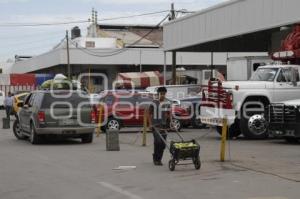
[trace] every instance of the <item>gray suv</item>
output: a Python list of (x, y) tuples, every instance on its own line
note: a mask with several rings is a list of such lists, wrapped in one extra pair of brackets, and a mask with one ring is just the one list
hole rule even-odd
[(45, 90), (39, 90), (30, 93), (23, 103), (18, 104), (19, 107), (22, 107), (18, 114), (17, 120), (14, 123), (13, 128), (15, 136), (19, 139), (29, 139), (32, 144), (39, 144), (42, 138), (46, 138), (53, 135), (61, 137), (76, 138), (81, 138), (83, 143), (91, 143), (93, 139), (93, 133), (95, 128), (93, 124), (96, 122), (96, 115), (90, 104), (88, 95), (82, 91), (59, 90), (55, 91)]

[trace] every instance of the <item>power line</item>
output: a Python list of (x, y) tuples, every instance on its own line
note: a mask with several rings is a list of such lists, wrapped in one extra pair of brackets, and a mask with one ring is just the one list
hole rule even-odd
[[(76, 49), (78, 49), (87, 54), (88, 54), (92, 56), (99, 57), (108, 57), (116, 55), (124, 52), (128, 50), (128, 48), (122, 48), (122, 49), (109, 52), (107, 52), (111, 54), (101, 55), (97, 54), (93, 54), (96, 53), (86, 48), (80, 47)], [(161, 20), (158, 24), (142, 37), (136, 41), (131, 44), (128, 45), (131, 46), (132, 46), (138, 43), (148, 36), (149, 35), (156, 29), (154, 28), (160, 27), (160, 26), (169, 16), (169, 14)], [(35, 48), (37, 47), (31, 47), (33, 48), (28, 48), (18, 49), (21, 50), (30, 50)], [(62, 43), (64, 42), (65, 38), (61, 40), (60, 44), (57, 45), (56, 46), (56, 47), (60, 45)], [(71, 39), (71, 43), (76, 46), (76, 42), (75, 44)], [(148, 12), (147, 14), (149, 14)], [(49, 40), (48, 41), (49, 43)]]
[(50, 40), (48, 40), (42, 43), (37, 43), (32, 46), (23, 48), (22, 47), (17, 49), (11, 49), (5, 52), (7, 53), (4, 54), (4, 53), (1, 54), (0, 52), (0, 55), (4, 56), (4, 55), (8, 55), (18, 52), (27, 50), (28, 51), (36, 49), (42, 50), (40, 49), (50, 49), (52, 48), (47, 45), (55, 45), (55, 44), (59, 45), (63, 42), (64, 38), (63, 38), (59, 44), (56, 44), (58, 43)]
[[(47, 26), (64, 25), (73, 24), (88, 23), (91, 21), (89, 20), (79, 20), (77, 21), (70, 21), (62, 22), (44, 23), (8, 23), (4, 23), (0, 24), (0, 27), (28, 27)], [(109, 21), (114, 20), (131, 18), (138, 17), (153, 15), (162, 13), (169, 12), (168, 10), (164, 10), (160, 11), (153, 12), (138, 14), (134, 15), (122, 16), (110, 18), (106, 18), (98, 20), (99, 21)]]
[(9, 23), (0, 24), (0, 27), (29, 27), (46, 26), (50, 26), (61, 25), (76, 24), (83, 23), (87, 23), (90, 21), (88, 20), (79, 20), (77, 21), (60, 22), (46, 23), (30, 23), (32, 24), (28, 23), (28, 24)]
[[(76, 21), (68, 21), (62, 22), (44, 23), (4, 23), (0, 24), (0, 27), (30, 27), (49, 26), (61, 25), (76, 24), (88, 23), (91, 21), (89, 20), (80, 20)], [(105, 21), (111, 21), (115, 20), (133, 18), (159, 14), (169, 12), (169, 10), (163, 10), (159, 11), (153, 12), (139, 14), (133, 15), (122, 16), (109, 18), (105, 18), (98, 20), (98, 22)], [(181, 9), (183, 10), (176, 10), (176, 12), (183, 13), (193, 13), (195, 12), (184, 10), (186, 9)]]
[(18, 39), (26, 37), (37, 37), (41, 36), (56, 35), (62, 34), (62, 31), (48, 32), (50, 31), (44, 31), (40, 32), (35, 32), (32, 34), (23, 34), (22, 32), (21, 36), (19, 33), (17, 36), (4, 36), (4, 37), (0, 35), (0, 40), (4, 40), (5, 38), (5, 40)]
[(122, 19), (131, 18), (145, 16), (158, 14), (162, 13), (169, 12), (169, 10), (161, 10), (163, 11), (152, 12), (140, 14), (133, 15), (123, 16), (111, 18), (106, 18), (98, 20), (99, 22), (102, 21), (106, 21), (115, 20)]
[(6, 47), (10, 46), (9, 47), (17, 46), (21, 47), (19, 46), (24, 46), (36, 43), (39, 43), (55, 39), (60, 38), (62, 35), (62, 33), (54, 35), (53, 34), (50, 38), (49, 36), (46, 38), (41, 38), (37, 40), (30, 41), (20, 42), (16, 41), (14, 42), (10, 42), (6, 43), (6, 45), (2, 47), (8, 48)]

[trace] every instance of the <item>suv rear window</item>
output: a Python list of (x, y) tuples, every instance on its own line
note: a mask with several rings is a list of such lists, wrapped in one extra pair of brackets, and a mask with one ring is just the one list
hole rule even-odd
[[(90, 104), (90, 102), (87, 94), (86, 97), (79, 95), (79, 93), (72, 93), (70, 97), (66, 98), (59, 98), (55, 96), (50, 93), (45, 93), (44, 96), (42, 103), (42, 108), (50, 108), (52, 103), (57, 103), (57, 105), (55, 105), (55, 108), (68, 108), (69, 106), (65, 104), (67, 102), (71, 104), (73, 108), (77, 108), (80, 103), (84, 102), (88, 104)], [(59, 104), (60, 101), (63, 104)], [(57, 93), (56, 95), (58, 95)]]

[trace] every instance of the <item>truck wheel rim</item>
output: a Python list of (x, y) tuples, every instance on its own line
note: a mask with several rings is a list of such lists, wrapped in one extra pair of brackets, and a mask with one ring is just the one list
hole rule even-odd
[(119, 122), (115, 120), (111, 120), (109, 121), (107, 127), (108, 125), (108, 129), (119, 129)]
[(266, 121), (263, 115), (254, 115), (251, 117), (250, 118), (248, 122), (248, 127), (251, 133), (255, 134), (256, 135), (261, 135), (265, 133), (267, 129), (267, 126)]

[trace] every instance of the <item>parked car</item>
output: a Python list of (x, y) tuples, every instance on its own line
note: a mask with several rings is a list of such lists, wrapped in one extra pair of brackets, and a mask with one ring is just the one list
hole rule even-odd
[(177, 104), (184, 109), (188, 110), (188, 111), (192, 116), (190, 125), (195, 128), (204, 128), (206, 125), (202, 123), (201, 124), (200, 115), (200, 108), (202, 97), (196, 96), (192, 97), (184, 98), (176, 101)]
[(4, 108), (4, 107), (5, 93), (2, 91), (0, 91), (0, 108)]
[[(147, 93), (141, 93), (135, 92), (133, 93), (129, 91), (106, 91), (106, 93), (100, 101), (107, 106), (107, 110), (102, 116), (102, 121), (107, 121), (103, 126), (104, 131), (112, 129), (119, 129), (124, 126), (128, 127), (143, 126), (144, 113), (148, 103), (153, 102), (153, 97)], [(188, 118), (189, 114), (186, 110), (178, 106), (172, 106), (172, 113), (180, 118), (173, 118), (172, 120), (171, 129), (178, 131), (186, 124), (190, 123), (190, 118)], [(133, 105), (131, 108), (129, 104)], [(99, 110), (96, 111), (99, 113)]]
[[(88, 95), (81, 91), (66, 91), (62, 90), (54, 91), (41, 90), (32, 92), (28, 95), (23, 103), (17, 105), (22, 107), (18, 114), (18, 118), (14, 123), (13, 128), (15, 136), (19, 139), (24, 139), (28, 138), (32, 144), (39, 144), (42, 138), (47, 138), (47, 136), (54, 136), (73, 138), (81, 138), (83, 143), (91, 143), (93, 139), (94, 126), (91, 124), (95, 123), (96, 115), (90, 104)], [(64, 97), (69, 94), (69, 97)]]
[(268, 126), (269, 130), (269, 131), (274, 137), (281, 138), (285, 139), (287, 142), (292, 143), (296, 143), (300, 141), (300, 100), (289, 100), (291, 101), (287, 101), (280, 103), (273, 103), (269, 105), (265, 114), (266, 115), (266, 119), (269, 124)]
[(26, 92), (17, 94), (14, 95), (13, 110), (13, 114), (19, 113), (18, 112), (20, 108), (19, 106), (18, 108), (18, 104), (23, 103), (24, 101), (24, 100), (29, 93), (30, 92)]

